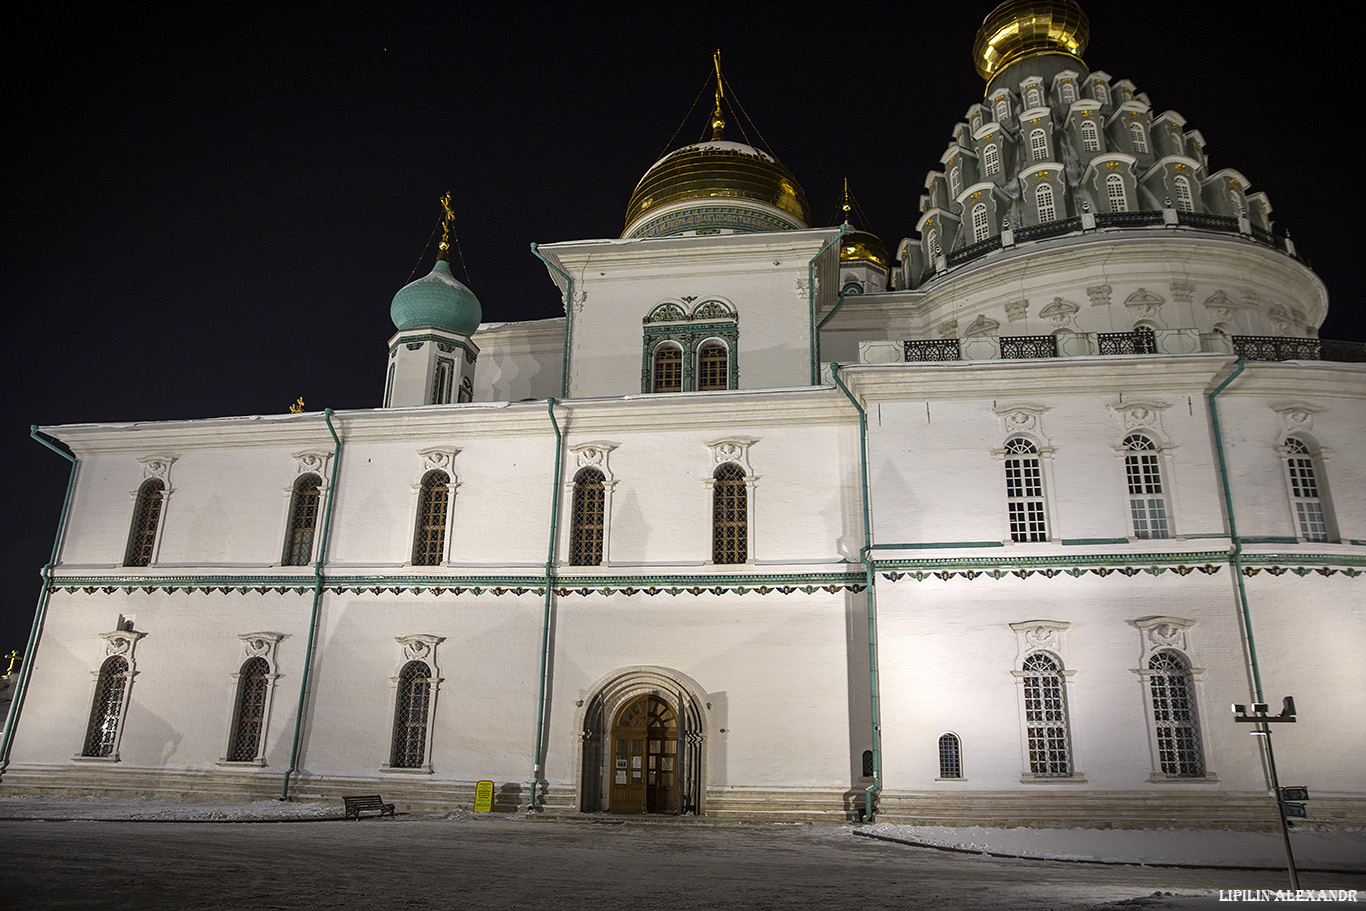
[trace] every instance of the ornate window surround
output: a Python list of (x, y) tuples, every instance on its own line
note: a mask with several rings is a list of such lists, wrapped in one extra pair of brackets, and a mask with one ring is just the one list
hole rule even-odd
[[(1011, 673), (1016, 679), (1017, 685), (1022, 769), (1021, 782), (1028, 784), (1069, 784), (1086, 782), (1085, 775), (1078, 771), (1078, 751), (1071, 721), (1075, 714), (1072, 681), (1075, 674), (1068, 653), (1066, 633), (1070, 626), (1067, 622), (1041, 619), (1009, 624), (1017, 638), (1017, 657)], [(1058, 664), (1064, 703), (1064, 722), (1068, 744), (1068, 757), (1072, 773), (1070, 777), (1039, 776), (1032, 772), (1030, 754), (1026, 705), (1026, 680), (1031, 674), (1023, 669), (1025, 663), (1033, 654), (1044, 654), (1054, 659)]]
[(593, 468), (603, 474), (603, 535), (601, 564), (583, 569), (595, 571), (610, 565), (610, 551), (613, 490), (618, 483), (610, 464), (610, 454), (619, 444), (601, 439), (571, 445), (567, 448), (573, 457), (572, 467), (566, 474), (563, 484), (562, 508), (567, 511), (560, 524), (560, 539), (558, 543), (562, 568), (571, 572), (576, 568), (567, 562), (571, 548), (573, 500), (578, 474), (586, 468)]
[(444, 471), (448, 478), (444, 538), (442, 544), (442, 557), (437, 566), (444, 565), (449, 559), (452, 537), (454, 513), (457, 490), (461, 483), (454, 467), (454, 459), (461, 450), (451, 446), (439, 446), (421, 450), (417, 453), (421, 460), (421, 467), (417, 481), (413, 484), (409, 526), (411, 530), (404, 568), (419, 568), (423, 565), (413, 563), (416, 536), (421, 516), (423, 481), (431, 471)]
[(1124, 440), (1133, 435), (1148, 437), (1156, 447), (1163, 493), (1166, 503), (1168, 540), (1185, 540), (1185, 536), (1178, 533), (1175, 519), (1179, 512), (1179, 500), (1175, 466), (1175, 446), (1163, 426), (1163, 412), (1169, 407), (1168, 403), (1145, 399), (1130, 399), (1125, 401), (1112, 403), (1107, 406), (1120, 430), (1114, 449), (1120, 477), (1117, 488), (1124, 492), (1124, 514), (1130, 543), (1151, 539), (1141, 539), (1135, 536), (1129, 502), (1127, 468), (1127, 458), (1135, 452), (1124, 445)]
[[(446, 637), (424, 634), (395, 637), (402, 650), (402, 656), (390, 678), (391, 683), (389, 745), (388, 758), (380, 765), (380, 772), (387, 774), (433, 774), (432, 762), (435, 718), (438, 694), (442, 680), (436, 660), (436, 648)], [(393, 726), (397, 723), (397, 703), (402, 671), (411, 662), (418, 662), (426, 665), (429, 672), (428, 702), (426, 708), (426, 725), (423, 762), (416, 768), (394, 767), (392, 761)]]
[(663, 344), (671, 342), (682, 349), (682, 392), (697, 391), (698, 356), (702, 345), (712, 341), (722, 344), (728, 351), (728, 389), (738, 389), (738, 312), (728, 300), (715, 296), (703, 298), (694, 305), (698, 298), (682, 298), (663, 301), (655, 305), (643, 319), (643, 333), (641, 387), (642, 393), (653, 393), (655, 351)]
[[(133, 630), (133, 620), (120, 617), (115, 631), (98, 634), (105, 643), (99, 666), (91, 671), (91, 684), (86, 704), (91, 707), (81, 734), (82, 741), (79, 753), (71, 758), (76, 762), (97, 763), (120, 762), (119, 749), (125, 729), (133, 684), (138, 673), (135, 655), (136, 645), (147, 633)], [(114, 658), (119, 658), (127, 663), (126, 679), (114, 717), (116, 721), (113, 740), (108, 752), (103, 755), (87, 755), (86, 750), (99, 692), (102, 673), (107, 663)]]
[(1006, 447), (1012, 439), (1020, 438), (1032, 443), (1036, 449), (1041, 471), (1046, 541), (1055, 542), (1059, 540), (1056, 511), (1053, 506), (1054, 477), (1053, 462), (1055, 450), (1043, 432), (1042, 419), (1047, 407), (1028, 403), (993, 408), (1001, 424), (1002, 446), (991, 451), (991, 455), (999, 464), (997, 476), (999, 502), (1003, 505), (1001, 515), (1003, 535), (1002, 542), (1008, 546), (1019, 545), (1039, 545), (1045, 542), (1016, 542), (1013, 537), (1010, 524), (1005, 463), (1011, 454)]
[(236, 637), (243, 643), (237, 671), (227, 676), (232, 682), (229, 688), (228, 715), (226, 728), (228, 732), (227, 751), (230, 751), (238, 719), (242, 669), (249, 660), (259, 657), (266, 662), (268, 668), (266, 692), (261, 721), (261, 729), (255, 757), (248, 761), (235, 761), (228, 759), (226, 752), (216, 763), (219, 767), (231, 769), (251, 769), (264, 767), (274, 690), (280, 675), (277, 670), (276, 647), (286, 634), (274, 632), (241, 633)]
[[(1197, 666), (1191, 658), (1190, 632), (1196, 621), (1168, 616), (1155, 616), (1132, 621), (1141, 638), (1139, 665), (1133, 671), (1142, 681), (1146, 725), (1152, 762), (1152, 771), (1148, 780), (1153, 783), (1198, 783), (1218, 781), (1218, 776), (1209, 770), (1208, 741), (1203, 735), (1202, 719), (1210, 717), (1205, 710), (1203, 679), (1204, 668)], [(1151, 679), (1161, 671), (1150, 670), (1150, 662), (1159, 652), (1177, 652), (1185, 659), (1190, 676), (1195, 714), (1195, 727), (1199, 740), (1198, 749), (1203, 771), (1202, 776), (1173, 776), (1162, 772)]]
[[(302, 477), (312, 474), (319, 478), (317, 515), (320, 519), (324, 515), (330, 491), (328, 467), (333, 453), (325, 450), (306, 450), (290, 454), (295, 462), (295, 475), (282, 489), (282, 511), (280, 525), (284, 530), (285, 539), (282, 543), (275, 567), (285, 567), (284, 559), (289, 549), (288, 539), (291, 534), (295, 491)], [(312, 563), (316, 561), (319, 538), (318, 529), (315, 525)]]
[[(175, 490), (170, 481), (170, 470), (177, 457), (173, 456), (152, 454), (140, 457), (136, 460), (143, 466), (142, 478), (137, 486), (129, 491), (134, 511), (129, 528), (129, 543), (135, 530), (134, 525), (137, 518), (139, 495), (148, 481), (157, 480), (162, 484), (160, 509), (158, 515), (151, 553), (148, 562), (137, 566), (153, 567), (157, 564), (171, 498)], [(127, 563), (128, 549), (127, 543), (121, 565), (128, 567), (133, 565)]]
[[(1276, 449), (1281, 461), (1281, 476), (1286, 490), (1288, 511), (1293, 535), (1301, 542), (1306, 543), (1316, 540), (1305, 535), (1300, 516), (1298, 504), (1308, 499), (1297, 495), (1296, 487), (1291, 475), (1292, 459), (1309, 460), (1325, 531), (1325, 542), (1335, 542), (1339, 540), (1332, 507), (1331, 492), (1327, 484), (1327, 465), (1331, 461), (1332, 451), (1322, 445), (1313, 431), (1315, 418), (1323, 409), (1306, 403), (1294, 402), (1273, 407), (1281, 418), (1282, 426)], [(1292, 438), (1309, 451), (1301, 452), (1291, 443)]]
[[(746, 437), (730, 437), (712, 441), (705, 444), (710, 452), (702, 483), (707, 490), (707, 511), (708, 519), (705, 524), (707, 540), (705, 565), (753, 565), (756, 561), (756, 516), (755, 488), (759, 479), (750, 465), (749, 450), (759, 439)], [(716, 564), (713, 559), (714, 529), (711, 515), (716, 480), (715, 471), (725, 464), (734, 464), (744, 472), (746, 495), (747, 558), (744, 564)]]

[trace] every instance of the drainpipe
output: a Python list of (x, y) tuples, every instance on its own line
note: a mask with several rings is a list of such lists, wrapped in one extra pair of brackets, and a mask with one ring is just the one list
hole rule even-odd
[(55, 446), (46, 435), (40, 434), (36, 425), (32, 425), (30, 431), (31, 438), (71, 462), (71, 467), (66, 491), (49, 562), (41, 569), (42, 587), (33, 624), (22, 661), (20, 673), (0, 747), (0, 776), (8, 766), (13, 738), (26, 696), (33, 662), (44, 624), (46, 611), (50, 598), (52, 568), (56, 563), (64, 534), (79, 464), (78, 460), (70, 453)]
[(537, 787), (541, 777), (541, 765), (543, 753), (550, 629), (554, 576), (554, 565), (558, 535), (560, 484), (562, 449), (562, 433), (554, 414), (556, 400), (552, 397), (547, 399), (547, 409), (556, 436), (555, 466), (552, 481), (552, 498), (549, 537), (545, 570), (545, 594), (544, 599), (535, 746), (529, 812), (537, 810)]
[(334, 442), (334, 452), (322, 533), (317, 558), (313, 566), (315, 580), (308, 639), (303, 667), (290, 765), (285, 773), (280, 800), (288, 800), (290, 781), (298, 766), (303, 719), (323, 589), (323, 569), (330, 532), (330, 527), (337, 490), (337, 483), (341, 452), (341, 442), (332, 423), (333, 409), (325, 408), (322, 413)]
[(572, 318), (573, 286), (573, 279), (558, 265), (550, 260), (539, 251), (539, 244), (532, 242), (530, 246), (531, 252), (549, 268), (561, 275), (566, 280), (566, 288), (564, 294), (564, 302), (566, 321), (564, 340), (563, 367), (561, 393), (562, 398), (568, 396), (568, 388), (570, 364), (570, 341)]
[(876, 603), (873, 562), (870, 553), (872, 542), (867, 442), (867, 413), (850, 392), (840, 377), (838, 363), (831, 362), (832, 376), (836, 384), (859, 413), (862, 510), (864, 541), (859, 556), (864, 565), (868, 631), (871, 729), (872, 738), (873, 782), (865, 789), (864, 822), (871, 823), (875, 817), (875, 794), (880, 791), (881, 780), (880, 694), (878, 658)]
[(1254, 692), (1255, 702), (1264, 702), (1263, 693), (1249, 608), (1242, 562), (1242, 541), (1238, 533), (1216, 399), (1245, 369), (1245, 358), (1238, 357), (1236, 370), (1208, 396), (1216, 453), (1218, 461), (1223, 495), (1232, 545), (1230, 561), (1236, 579), (1239, 604), (1247, 647)]
[(817, 260), (829, 250), (831, 246), (839, 242), (844, 235), (848, 226), (842, 224), (838, 234), (825, 244), (817, 254), (811, 258), (808, 264), (809, 319), (811, 338), (811, 385), (819, 385), (819, 345), (817, 333), (818, 328), (815, 321), (816, 303), (816, 287), (814, 269)]

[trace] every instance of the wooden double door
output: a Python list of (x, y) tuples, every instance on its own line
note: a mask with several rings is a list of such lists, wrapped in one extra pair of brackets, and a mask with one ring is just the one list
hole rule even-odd
[(677, 713), (669, 703), (654, 695), (643, 695), (626, 704), (617, 715), (612, 730), (609, 760), (609, 812), (677, 814), (679, 803), (678, 733)]

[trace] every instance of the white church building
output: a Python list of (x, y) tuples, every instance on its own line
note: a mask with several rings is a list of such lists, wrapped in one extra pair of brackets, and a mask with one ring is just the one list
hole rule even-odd
[(74, 461), (59, 540), (0, 750), (0, 791), (312, 798), (374, 793), (413, 809), (470, 806), (477, 781), (494, 781), (497, 811), (645, 813), (1005, 824), (1267, 826), (1277, 818), (1259, 745), (1228, 707), (1295, 696), (1299, 722), (1274, 731), (1281, 779), (1312, 789), (1311, 819), (1366, 825), (1366, 374), (1361, 348), (1318, 339), (1328, 295), (1241, 173), (1206, 158), (1202, 134), (1129, 83), (1083, 63), (1088, 23), (1072, 0), (1010, 1), (987, 16), (973, 48), (986, 88), (925, 180), (916, 232), (894, 248), (851, 226), (813, 227), (798, 179), (769, 154), (726, 138), (720, 79), (713, 139), (667, 153), (635, 187), (621, 236), (535, 246), (565, 302), (562, 319), (491, 324), (445, 260), (395, 295), (381, 408), (204, 420), (41, 427), (39, 437)]

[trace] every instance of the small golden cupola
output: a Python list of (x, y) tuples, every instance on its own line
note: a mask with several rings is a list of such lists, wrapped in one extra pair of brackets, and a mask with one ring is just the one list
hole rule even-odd
[(672, 151), (650, 167), (638, 183), (628, 203), (623, 238), (729, 233), (746, 233), (809, 228), (810, 216), (806, 196), (794, 177), (776, 158), (750, 145), (725, 139), (725, 88), (717, 50), (714, 59), (716, 74), (715, 105), (710, 121), (711, 139)]
[(844, 200), (843, 207), (845, 232), (841, 240), (840, 252), (841, 288), (844, 293), (870, 293), (887, 290), (892, 259), (880, 238), (871, 233), (855, 228), (850, 221), (852, 206), (846, 177), (844, 184)]

